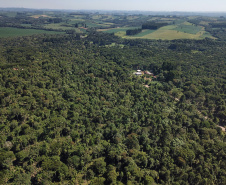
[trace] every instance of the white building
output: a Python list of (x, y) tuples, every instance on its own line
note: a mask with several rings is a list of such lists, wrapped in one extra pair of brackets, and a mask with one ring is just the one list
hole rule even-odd
[(139, 72), (135, 72), (135, 75), (139, 76), (143, 74), (142, 73), (141, 71), (137, 71)]

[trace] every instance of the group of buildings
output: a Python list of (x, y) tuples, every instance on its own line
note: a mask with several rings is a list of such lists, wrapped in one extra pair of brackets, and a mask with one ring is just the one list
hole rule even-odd
[(144, 74), (145, 74), (149, 75), (154, 76), (154, 74), (148, 71), (146, 71), (136, 70), (138, 71), (133, 73), (137, 76), (140, 76)]

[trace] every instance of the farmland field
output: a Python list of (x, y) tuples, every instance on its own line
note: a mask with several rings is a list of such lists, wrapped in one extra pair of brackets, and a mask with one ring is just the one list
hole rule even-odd
[(126, 35), (125, 31), (121, 31), (114, 34), (123, 38), (130, 39), (152, 39), (156, 40), (160, 39), (165, 40), (186, 39), (197, 39), (195, 40), (203, 39), (206, 37), (214, 39), (208, 32), (202, 31), (201, 31), (196, 34), (194, 34), (186, 33), (174, 30), (162, 29), (160, 29), (156, 30), (148, 30), (133, 36), (126, 36)]
[(63, 34), (64, 32), (47, 31), (43, 30), (29, 29), (22, 29), (16, 28), (6, 27), (2, 27), (4, 28), (0, 28), (0, 37), (8, 37), (25, 36), (37, 34)]
[(192, 34), (196, 34), (204, 29), (202, 28), (204, 27), (199, 26), (195, 26), (191, 24), (188, 24), (184, 23), (186, 24), (181, 24), (177, 26), (174, 30), (178, 31)]
[(146, 35), (143, 37), (141, 38), (150, 39), (161, 39), (166, 40), (183, 39), (197, 39), (201, 36), (199, 34), (195, 35), (197, 34), (192, 34), (181, 32), (179, 32), (175, 30), (162, 30), (160, 29), (150, 34)]
[(56, 23), (58, 24), (54, 23), (56, 24), (52, 23), (54, 24), (48, 24), (44, 26), (45, 28), (49, 29), (64, 30), (72, 30), (72, 29), (79, 33), (81, 32), (78, 28), (72, 27), (70, 26), (72, 25), (66, 26), (62, 25), (62, 23)]
[(100, 22), (94, 22), (96, 23), (92, 22), (86, 22), (88, 23), (84, 23), (89, 27), (101, 27), (99, 26), (104, 27), (106, 27), (110, 25), (106, 25)]
[(177, 23), (178, 24), (168, 25), (160, 28), (156, 30), (142, 30), (142, 32), (132, 36), (127, 36), (126, 34), (126, 30), (140, 28), (138, 27), (123, 27), (110, 29), (102, 30), (97, 30), (99, 31), (103, 31), (107, 33), (115, 33), (115, 35), (128, 39), (155, 39), (169, 40), (180, 39), (203, 39), (206, 37), (214, 39), (209, 33), (204, 30), (204, 27), (200, 26), (196, 26), (188, 22), (182, 20)]
[(71, 24), (74, 24), (86, 21), (83, 19), (72, 19), (68, 22)]
[(45, 15), (33, 15), (30, 17), (37, 19), (41, 17), (53, 18), (51, 16)]
[(105, 29), (100, 29), (97, 31), (102, 31), (106, 33), (113, 33), (122, 32), (126, 32), (126, 30), (132, 29), (136, 29), (140, 27), (119, 27), (121, 28), (117, 28)]
[[(157, 30), (143, 30), (142, 32), (134, 36), (137, 37), (143, 37), (156, 31)], [(133, 36), (132, 35), (132, 37), (133, 37)]]
[[(27, 13), (22, 16), (13, 12), (4, 12), (2, 15), (10, 17), (10, 20), (5, 21), (6, 27), (11, 27), (17, 28), (19, 24), (27, 29), (34, 28), (34, 30), (26, 31), (27, 33), (24, 33), (25, 30), (17, 30), (19, 36), (24, 35), (30, 34), (43, 33), (54, 33), (52, 32), (48, 32), (44, 29), (56, 30), (62, 31), (73, 30), (77, 33), (84, 34), (84, 36), (90, 32), (95, 30), (107, 33), (113, 33), (117, 36), (127, 39), (161, 39), (165, 40), (182, 39), (203, 39), (206, 37), (215, 39), (211, 34), (206, 32), (205, 29), (211, 21), (217, 20), (217, 18), (213, 18), (203, 19), (200, 25), (193, 21), (200, 18), (199, 17), (193, 16), (186, 17), (160, 16), (139, 15), (111, 14), (98, 14), (94, 13), (90, 14), (82, 13), (66, 13), (61, 15), (61, 20), (54, 23), (48, 20), (51, 18), (56, 18), (60, 15), (57, 13), (45, 11), (33, 13)], [(163, 23), (169, 24), (160, 28), (156, 30), (148, 30), (144, 29), (142, 32), (135, 35), (127, 36), (126, 31), (130, 29), (136, 29), (141, 28), (143, 24), (148, 22)], [(5, 27), (7, 31), (1, 30), (3, 37), (9, 35), (17, 35), (15, 30), (8, 31)], [(24, 22), (24, 17), (28, 17), (29, 21)], [(17, 16), (16, 20), (12, 19), (12, 18)], [(0, 21), (4, 22), (2, 18), (0, 18)], [(21, 16), (21, 19), (17, 18), (20, 17)]]

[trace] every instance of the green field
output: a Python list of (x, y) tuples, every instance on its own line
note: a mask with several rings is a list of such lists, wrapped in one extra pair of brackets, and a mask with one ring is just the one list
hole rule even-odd
[(97, 31), (102, 31), (106, 33), (113, 33), (122, 32), (126, 32), (126, 30), (132, 29), (136, 29), (140, 27), (119, 27), (121, 28), (117, 28), (105, 29), (100, 29)]
[(4, 38), (9, 37), (25, 36), (37, 34), (63, 34), (64, 32), (47, 31), (43, 30), (29, 29), (12, 28), (10, 27), (2, 27), (4, 28), (0, 28), (0, 37)]
[[(137, 37), (144, 37), (144, 36), (152, 33), (156, 31), (157, 30), (142, 30), (142, 32), (134, 36)], [(132, 37), (133, 37), (133, 36), (132, 35)]]
[(179, 32), (175, 30), (168, 30), (160, 29), (150, 34), (144, 36), (141, 38), (148, 39), (159, 39), (166, 40), (183, 39), (200, 39), (201, 34), (192, 34), (181, 32)]
[[(121, 15), (95, 14), (68, 14), (61, 15), (62, 21), (58, 23), (47, 22), (49, 18), (56, 18), (60, 16), (52, 12), (43, 11), (37, 14), (35, 13), (27, 13), (26, 16), (30, 19), (34, 18), (34, 22), (40, 19), (45, 21), (37, 25), (38, 30), (29, 30), (33, 25), (34, 24), (25, 24), (22, 18), (20, 23), (18, 23), (18, 20), (12, 20), (11, 19), (12, 23), (8, 24), (10, 27), (19, 24), (27, 29), (27, 30), (7, 30), (10, 28), (5, 28), (1, 30), (1, 37), (7, 37), (13, 35), (26, 35), (44, 33), (54, 33), (56, 32), (40, 31), (44, 28), (52, 30), (58, 30), (62, 32), (69, 30), (73, 30), (77, 33), (82, 33), (87, 34), (86, 30), (91, 28), (95, 28), (95, 30), (107, 33), (113, 33), (117, 36), (127, 39), (161, 39), (165, 40), (184, 39), (202, 39), (207, 37), (215, 39), (211, 34), (205, 31), (205, 26), (214, 19), (215, 22), (217, 18), (211, 18), (206, 21), (206, 19), (202, 19), (202, 24), (195, 25), (191, 23), (191, 19), (197, 19), (199, 18), (194, 16), (190, 17), (157, 16), (135, 15)], [(142, 27), (143, 22), (147, 22), (149, 21), (153, 21), (157, 23), (163, 22), (169, 24), (156, 30), (142, 30), (142, 32), (135, 35), (127, 36), (126, 31), (130, 29), (137, 29)], [(12, 18), (12, 17), (19, 16), (14, 12), (6, 12), (1, 15), (6, 15)], [(77, 23), (79, 28), (74, 27)]]
[(97, 21), (99, 22), (86, 22), (84, 23), (88, 26), (86, 27), (109, 27), (109, 24), (105, 23), (101, 21)]
[(178, 25), (175, 29), (172, 29), (178, 31), (192, 34), (196, 34), (204, 29), (200, 26), (196, 26), (190, 25), (180, 24), (182, 25)]
[(140, 28), (138, 27), (124, 27), (108, 29), (100, 29), (97, 31), (103, 31), (107, 33), (115, 33), (115, 35), (128, 39), (160, 39), (165, 40), (184, 39), (202, 39), (206, 37), (214, 39), (209, 33), (204, 30), (204, 27), (200, 26), (196, 26), (188, 22), (181, 20), (183, 21), (177, 21), (180, 23), (175, 25), (175, 24), (162, 27), (157, 30), (144, 30), (140, 33), (136, 35), (131, 36), (127, 36), (126, 34), (126, 30)]
[(86, 27), (97, 27), (102, 26), (100, 24), (96, 23), (92, 23), (86, 22), (88, 23), (84, 23), (88, 26)]
[(65, 26), (61, 23), (56, 23), (58, 24), (54, 23), (56, 24), (52, 23), (54, 24), (49, 24), (45, 25), (45, 28), (49, 29), (62, 30), (74, 30), (78, 33), (81, 33), (80, 29), (73, 27), (70, 26), (72, 25), (66, 26)]
[(46, 24), (44, 27), (48, 29), (60, 29), (65, 30), (72, 29), (72, 27), (70, 27), (62, 26), (62, 23), (53, 23), (51, 24)]

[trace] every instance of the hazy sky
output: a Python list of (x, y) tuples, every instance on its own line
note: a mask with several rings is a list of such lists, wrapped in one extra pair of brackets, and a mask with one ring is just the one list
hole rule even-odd
[(100, 10), (137, 10), (160, 11), (217, 11), (226, 12), (226, 0), (0, 0), (0, 7), (13, 7), (34, 8), (39, 9), (43, 8), (50, 9), (65, 9), (78, 10), (82, 9), (93, 10), (95, 9)]

